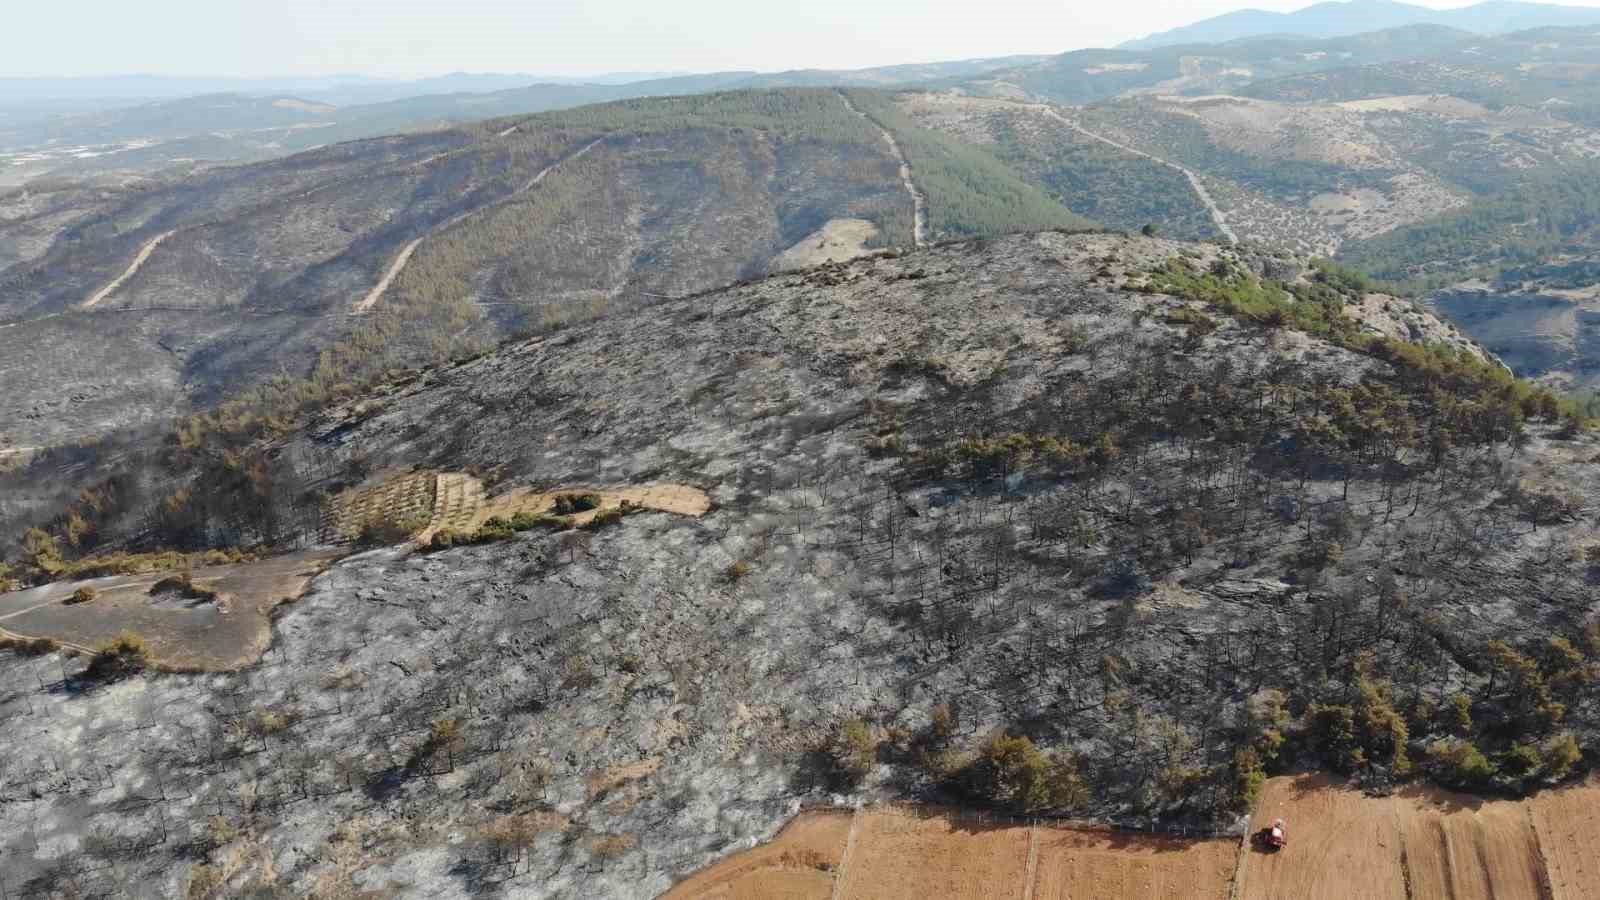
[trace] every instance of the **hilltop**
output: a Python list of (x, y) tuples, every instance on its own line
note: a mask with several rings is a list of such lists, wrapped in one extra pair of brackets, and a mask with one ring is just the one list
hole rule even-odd
[[(1228, 827), (1271, 771), (1333, 768), (1377, 786), (1414, 778), (1514, 793), (1563, 779), (1596, 737), (1592, 577), (1596, 442), (1551, 396), (1519, 383), (1453, 328), (1341, 271), (1285, 254), (1108, 234), (1044, 232), (876, 254), (621, 310), (364, 390), (250, 449), (315, 493), (374, 489), (433, 472), (478, 484), (478, 499), (433, 499), (433, 507), (577, 487), (676, 484), (705, 492), (710, 509), (486, 521), (422, 549), (404, 539), (413, 506), (375, 507), (365, 551), (332, 564), (275, 617), (271, 649), (258, 664), (224, 674), (132, 674), (146, 657), (130, 642), (86, 662), (27, 643), (0, 657), (0, 847), (12, 891), (136, 894), (654, 896), (690, 870), (770, 832), (801, 804), (834, 797), (925, 798), (982, 808)], [(204, 530), (258, 541), (272, 522), (286, 545), (308, 529), (230, 495)], [(93, 596), (50, 619), (98, 616)]]
[(1377, 30), (1426, 24), (1449, 27), (1473, 34), (1490, 35), (1547, 27), (1591, 26), (1600, 24), (1600, 12), (1585, 8), (1564, 5), (1494, 0), (1456, 9), (1440, 10), (1389, 0), (1341, 0), (1318, 3), (1288, 14), (1249, 9), (1232, 12), (1120, 45), (1122, 49), (1151, 49), (1165, 46), (1225, 42), (1270, 36), (1287, 35), (1310, 38), (1335, 38)]

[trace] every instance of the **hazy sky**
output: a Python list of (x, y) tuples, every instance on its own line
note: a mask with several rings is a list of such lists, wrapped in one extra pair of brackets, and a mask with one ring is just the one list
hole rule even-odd
[[(705, 71), (729, 69), (852, 68), (899, 63), (1030, 53), (1049, 53), (1112, 44), (1245, 6), (1286, 11), (1307, 5), (1308, 0), (814, 0), (778, 3), (764, 0), (141, 0), (14, 0), (0, 16), (6, 37), (0, 56), (0, 76), (60, 76), (134, 73), (253, 76), (350, 73), (390, 76), (428, 75), (456, 71), (586, 75), (617, 71)], [(1439, 9), (1469, 4), (1448, 0), (1413, 0)], [(1600, 0), (1564, 0), (1569, 5), (1600, 6)]]

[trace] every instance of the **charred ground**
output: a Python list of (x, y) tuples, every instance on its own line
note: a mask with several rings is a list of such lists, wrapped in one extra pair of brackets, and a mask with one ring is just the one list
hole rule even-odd
[(140, 675), (97, 685), (60, 655), (4, 658), (0, 823), (9, 887), (147, 895), (393, 891), (414, 895), (652, 896), (707, 860), (772, 829), (799, 805), (840, 795), (937, 798), (1035, 812), (1226, 825), (1268, 769), (1339, 768), (1379, 785), (1416, 777), (1513, 792), (1561, 778), (1592, 739), (1594, 438), (1437, 321), (1287, 257), (1118, 236), (1044, 233), (862, 259), (609, 316), (383, 386), (271, 444), (276, 458), (329, 471), (474, 470), (497, 491), (578, 483), (678, 482), (706, 489), (716, 506), (700, 520), (641, 513), (596, 531), (506, 533), (503, 540), (428, 554), (382, 548), (336, 564), (278, 618), (274, 649), (259, 667), (224, 676)]

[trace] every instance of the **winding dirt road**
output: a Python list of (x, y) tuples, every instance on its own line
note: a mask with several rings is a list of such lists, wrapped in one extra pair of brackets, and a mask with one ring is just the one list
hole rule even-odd
[(141, 249), (129, 266), (120, 276), (91, 296), (81, 306), (82, 310), (92, 308), (111, 295), (136, 274), (162, 242), (173, 235), (176, 231), (168, 231), (157, 236), (146, 243)]
[(465, 211), (447, 220), (427, 233), (407, 243), (396, 256), (380, 280), (352, 309), (352, 314), (364, 314), (376, 304), (404, 268), (424, 240), (454, 226), (472, 215), (496, 205), (508, 202), (531, 190), (562, 165), (580, 158), (602, 142), (603, 138), (597, 139), (570, 155), (552, 163), (540, 171), (528, 182), (510, 195), (488, 205)]
[(1127, 153), (1135, 155), (1180, 172), (1186, 177), (1195, 193), (1208, 211), (1217, 230), (1231, 243), (1238, 244), (1240, 240), (1227, 222), (1225, 216), (1195, 172), (1177, 164), (1088, 130), (1076, 122), (1062, 115), (1053, 108), (1041, 105), (1035, 107), (1045, 115), (1090, 138)]
[(845, 93), (837, 92), (841, 100), (849, 110), (879, 129), (893, 156), (899, 161), (899, 176), (906, 191), (913, 202), (914, 230), (913, 239), (916, 247), (923, 247), (927, 245), (927, 228), (926, 197), (916, 186), (913, 179), (910, 165), (893, 134), (855, 106)]

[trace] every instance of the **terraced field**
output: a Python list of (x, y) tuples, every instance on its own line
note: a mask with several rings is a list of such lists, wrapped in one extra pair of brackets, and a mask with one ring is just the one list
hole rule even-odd
[(614, 487), (573, 486), (545, 492), (520, 489), (490, 499), (481, 480), (463, 473), (416, 472), (344, 492), (328, 503), (321, 522), (324, 542), (345, 543), (358, 540), (366, 529), (373, 527), (410, 534), (423, 543), (438, 531), (472, 532), (496, 516), (508, 520), (520, 513), (539, 515), (552, 511), (558, 495), (589, 492), (600, 496), (598, 508), (573, 515), (571, 524), (584, 525), (602, 510), (628, 504), (645, 509), (697, 517), (710, 511), (710, 498), (701, 490), (683, 485), (660, 484)]

